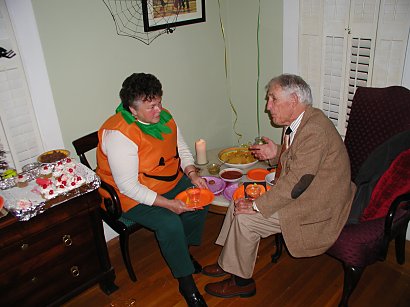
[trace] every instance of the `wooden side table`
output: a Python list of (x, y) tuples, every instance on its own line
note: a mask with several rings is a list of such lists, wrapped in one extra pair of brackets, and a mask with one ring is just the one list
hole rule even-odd
[(1, 305), (8, 306), (40, 306), (59, 305), (74, 296), (97, 283), (107, 295), (119, 288), (114, 284), (115, 274), (110, 262), (99, 211), (100, 198), (97, 191), (95, 191), (78, 196), (51, 208), (27, 221), (19, 221), (9, 213), (6, 217), (0, 219), (0, 295)]

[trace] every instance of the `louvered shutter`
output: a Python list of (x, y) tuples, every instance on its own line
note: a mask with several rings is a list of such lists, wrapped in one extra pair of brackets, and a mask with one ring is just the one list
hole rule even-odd
[(348, 24), (349, 12), (349, 0), (330, 1), (326, 0), (324, 4), (324, 43), (323, 67), (321, 75), (321, 103), (320, 107), (328, 117), (340, 131), (344, 123), (344, 109), (345, 111), (344, 95), (346, 68), (346, 55), (348, 36), (346, 29), (346, 24)]
[[(351, 106), (354, 94), (358, 86), (364, 86), (383, 87), (401, 84), (410, 25), (410, 0), (318, 0), (316, 1), (301, 1), (300, 12), (299, 56), (300, 70), (301, 74), (311, 86), (314, 93), (315, 105), (322, 109), (335, 125), (343, 137), (348, 123)], [(320, 15), (323, 8), (323, 18), (311, 12), (313, 7), (317, 8)], [(322, 33), (312, 31), (308, 29), (322, 29)], [(318, 55), (321, 59), (321, 63), (316, 65)], [(320, 66), (320, 74), (316, 73)]]
[(371, 64), (373, 57), (373, 43), (374, 39), (369, 38), (365, 38), (353, 37), (350, 42), (350, 46), (349, 50), (350, 58), (348, 76), (348, 81), (347, 96), (345, 96), (345, 101), (347, 101), (345, 112), (344, 125), (344, 129), (342, 133), (344, 135), (347, 127), (354, 94), (358, 86), (365, 87), (369, 85), (369, 76), (371, 68)]
[(301, 14), (299, 29), (299, 42), (300, 50), (304, 51), (299, 53), (299, 73), (310, 86), (311, 86), (313, 99), (315, 106), (317, 106), (320, 95), (320, 85), (322, 54), (322, 50), (317, 47), (322, 45), (322, 31), (323, 9), (323, 5), (321, 0), (314, 0), (310, 1), (300, 1), (300, 16)]
[(382, 87), (401, 84), (403, 67), (404, 67), (407, 43), (409, 35), (410, 21), (410, 0), (383, 0), (381, 3), (378, 24), (374, 64), (372, 78), (372, 86), (377, 87)]
[(344, 89), (346, 107), (344, 113), (344, 120), (343, 127), (339, 130), (343, 136), (347, 128), (353, 97), (358, 86), (371, 86), (371, 78), (374, 59), (374, 55), (379, 8), (380, 4), (380, 0), (351, 0), (350, 15), (348, 27), (349, 37), (348, 54), (348, 58), (347, 88)]
[(16, 52), (16, 56), (10, 59), (6, 58), (0, 58), (0, 120), (1, 124), (0, 131), (0, 143), (5, 151), (7, 151), (7, 161), (11, 167), (21, 170), (21, 167), (28, 163), (35, 161), (38, 155), (44, 151), (28, 88), (13, 31), (4, 1), (0, 1), (0, 46), (7, 50), (11, 49)]

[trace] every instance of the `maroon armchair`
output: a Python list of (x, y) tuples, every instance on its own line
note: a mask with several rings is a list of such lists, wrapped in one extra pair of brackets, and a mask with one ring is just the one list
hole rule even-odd
[[(410, 176), (406, 175), (406, 171), (410, 169), (410, 164), (406, 166), (410, 159), (410, 151), (404, 152), (410, 147), (407, 142), (410, 138), (410, 91), (404, 87), (394, 86), (385, 88), (358, 88), (354, 96), (345, 139), (345, 143), (350, 159), (352, 179), (359, 187), (351, 211), (356, 214), (357, 221), (344, 227), (339, 237), (332, 247), (326, 253), (342, 262), (344, 270), (344, 280), (343, 293), (339, 306), (348, 306), (349, 297), (355, 288), (365, 268), (372, 263), (385, 260), (387, 253), (389, 242), (395, 240), (396, 259), (399, 264), (403, 264), (405, 260), (405, 244), (407, 228), (410, 218)], [(278, 233), (275, 237), (276, 250), (272, 257), (272, 262), (276, 262), (282, 253), (283, 237)], [(373, 217), (363, 219), (367, 209), (373, 209)], [(400, 158), (401, 173), (397, 171), (396, 159)], [(392, 182), (397, 183), (400, 188), (394, 188)], [(384, 210), (383, 218), (378, 212)], [(386, 141), (395, 139), (386, 146)], [(352, 223), (355, 218), (349, 217)]]
[(345, 143), (350, 159), (351, 169), (351, 176), (354, 181), (361, 166), (371, 153), (380, 145), (395, 135), (403, 131), (410, 130), (410, 91), (404, 87), (398, 86), (393, 86), (385, 88), (381, 88), (359, 87), (356, 91), (353, 100), (344, 143)]

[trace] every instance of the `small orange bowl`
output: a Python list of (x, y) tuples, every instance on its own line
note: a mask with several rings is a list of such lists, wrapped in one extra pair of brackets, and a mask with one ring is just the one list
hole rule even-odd
[(252, 169), (247, 172), (247, 177), (252, 181), (264, 181), (267, 174), (269, 174), (269, 171), (265, 169), (261, 168), (255, 168), (257, 169)]

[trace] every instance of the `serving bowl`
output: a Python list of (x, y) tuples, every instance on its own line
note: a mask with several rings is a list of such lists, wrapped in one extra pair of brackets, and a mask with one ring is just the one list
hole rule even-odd
[(237, 168), (226, 168), (222, 170), (221, 170), (219, 174), (220, 178), (227, 182), (231, 182), (230, 183), (239, 181), (242, 177), (244, 173), (243, 172), (241, 169)]
[(256, 164), (258, 161), (250, 152), (247, 147), (230, 147), (220, 151), (218, 154), (218, 159), (225, 165), (232, 168), (238, 168), (243, 169), (248, 168)]
[(68, 150), (64, 149), (54, 149), (56, 150), (52, 150), (42, 153), (39, 157), (38, 155), (37, 161), (40, 163), (54, 163), (66, 158), (70, 156), (70, 152)]

